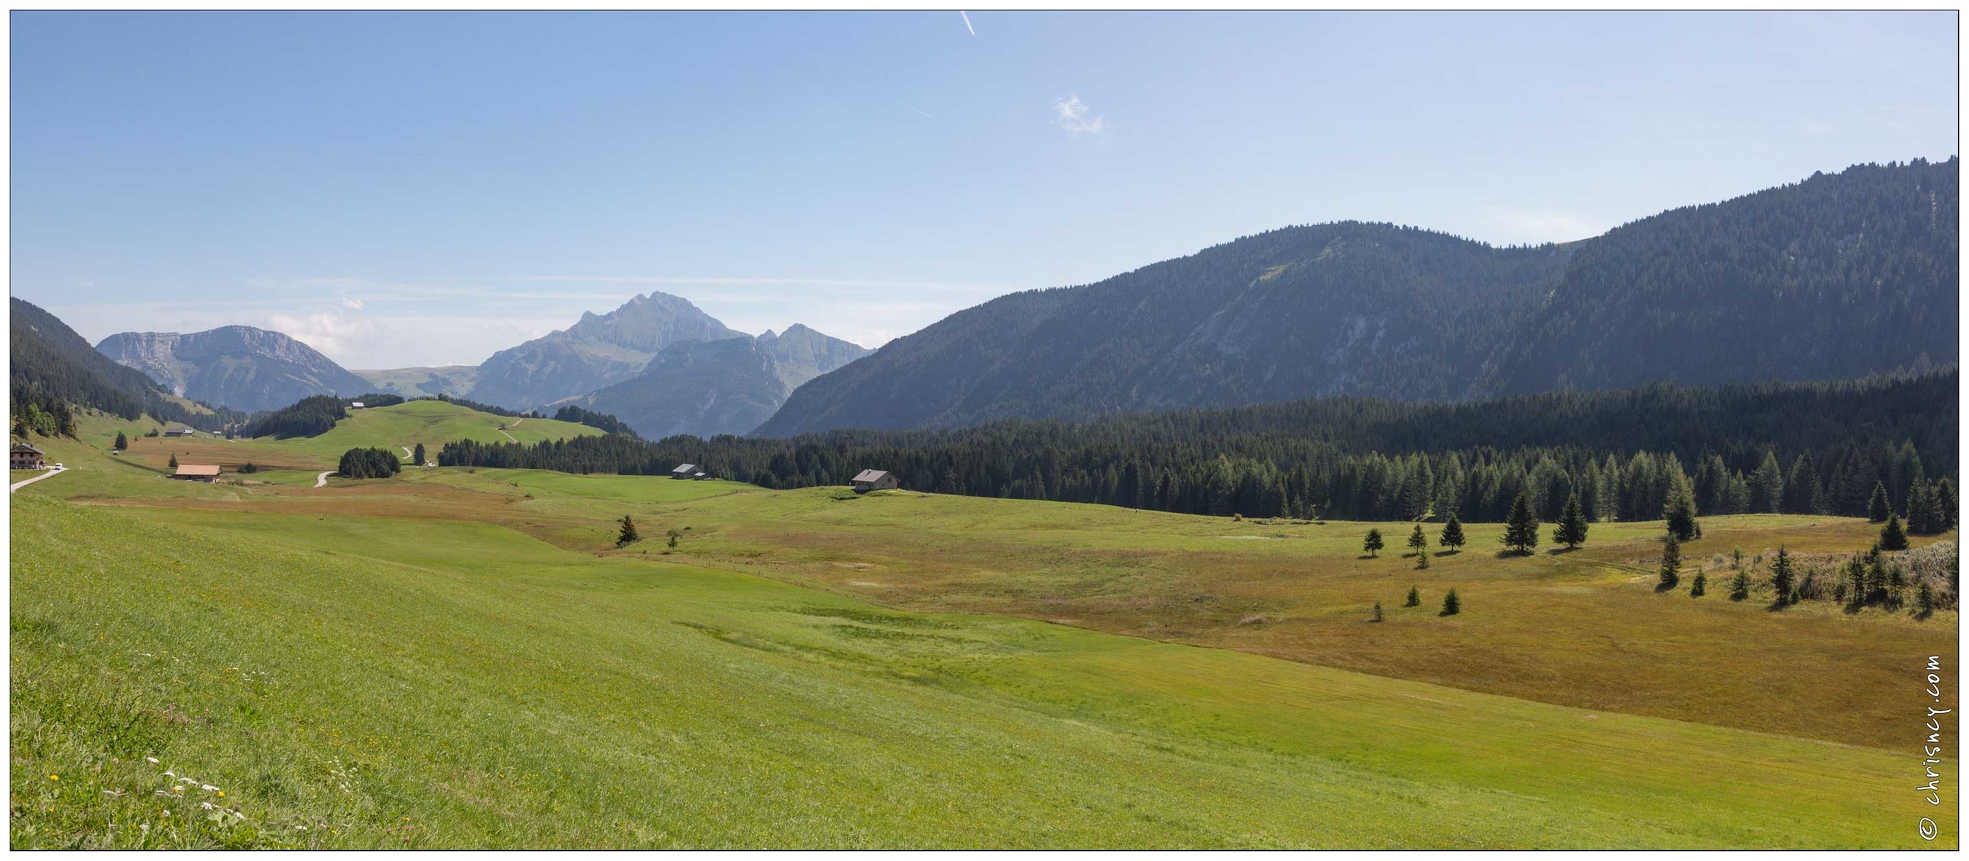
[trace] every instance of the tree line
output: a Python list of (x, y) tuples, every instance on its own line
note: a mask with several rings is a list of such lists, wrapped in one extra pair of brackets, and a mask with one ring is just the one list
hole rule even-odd
[(1910, 494), (1931, 499), (1955, 467), (1955, 370), (1854, 382), (1780, 384), (1697, 389), (1657, 386), (1630, 392), (1542, 395), (1471, 404), (1409, 404), (1359, 398), (1336, 398), (1237, 408), (1116, 416), (1085, 423), (1010, 421), (944, 431), (837, 431), (784, 439), (679, 436), (651, 442), (613, 435), (527, 444), (457, 441), (439, 451), (439, 464), (665, 476), (679, 462), (697, 463), (719, 477), (781, 489), (846, 483), (861, 468), (889, 469), (908, 488), (940, 493), (1097, 503), (1206, 515), (1397, 520), (1457, 516), (1467, 522), (1503, 522), (1521, 493), (1536, 518), (1555, 521), (1575, 494), (1586, 521), (1657, 519), (1682, 487), (1702, 514), (1791, 511), (1863, 516), (1877, 484), (1905, 518)]

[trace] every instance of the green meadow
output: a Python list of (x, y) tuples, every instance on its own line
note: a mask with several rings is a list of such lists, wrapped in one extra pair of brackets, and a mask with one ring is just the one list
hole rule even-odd
[[(452, 468), (311, 487), (317, 448), (415, 444), (436, 425), (497, 429), (496, 416), (364, 411), (320, 439), (197, 444), (293, 455), (273, 472), (310, 480), (190, 484), (163, 479), (153, 451), (109, 456), (104, 421), (46, 447), (72, 470), (14, 493), (10, 599), (13, 848), (317, 847), (1282, 848), (1923, 848), (1916, 822), (1929, 815), (1955, 847), (1954, 805), (1931, 808), (1917, 797), (1925, 656), (1940, 655), (1953, 678), (1956, 619), (1806, 605), (1781, 612), (1720, 597), (1729, 551), (1845, 553), (1869, 544), (1870, 525), (1838, 518), (1710, 517), (1684, 556), (1714, 584), (1707, 599), (1651, 589), (1660, 523), (1597, 524), (1583, 549), (1521, 557), (1496, 553), (1497, 525), (1470, 525), (1470, 546), (1419, 571), (1398, 549), (1406, 524), (1380, 524), (1391, 548), (1361, 559), (1363, 524), (1239, 521), (1066, 504), (822, 488), (780, 492), (724, 482)], [(643, 540), (618, 549), (616, 520), (635, 519)], [(1436, 615), (1450, 587), (1465, 599), (1460, 616)], [(1399, 607), (1411, 584), (1427, 597), (1420, 608)]]

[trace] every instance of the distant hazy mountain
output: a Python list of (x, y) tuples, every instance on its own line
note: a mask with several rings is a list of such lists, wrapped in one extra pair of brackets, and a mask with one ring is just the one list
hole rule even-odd
[(797, 324), (778, 334), (769, 331), (756, 338), (743, 337), (706, 342), (690, 341), (674, 344), (655, 356), (640, 375), (571, 401), (584, 407), (617, 416), (649, 440), (685, 433), (707, 438), (721, 433), (746, 434), (774, 413), (793, 389), (817, 376), (868, 354), (866, 349)]
[(479, 369), (475, 366), (440, 366), (374, 370), (352, 370), (354, 374), (367, 380), (375, 392), (399, 395), (408, 398), (439, 395), (468, 396), (476, 381)]
[(216, 429), (224, 419), (204, 405), (171, 395), (159, 384), (137, 370), (120, 365), (90, 346), (88, 341), (50, 313), (22, 299), (10, 299), (10, 380), (16, 406), (55, 399), (133, 419), (147, 413), (161, 420), (187, 423), (205, 429)]
[(662, 349), (682, 341), (710, 341), (750, 337), (725, 326), (684, 299), (656, 292), (636, 297), (607, 315), (584, 314), (574, 326), (497, 353), (479, 366), (476, 380), (469, 395), (472, 399), (515, 409), (530, 409), (583, 394), (637, 376)]
[(125, 332), (110, 336), (96, 346), (99, 351), (123, 365), (137, 369), (179, 395), (211, 404), (249, 411), (286, 407), (303, 397), (320, 394), (358, 395), (370, 391), (370, 384), (303, 343), (281, 333), (243, 326), (226, 326), (203, 332), (186, 334)]
[(1347, 393), (1410, 400), (1455, 400), (1506, 393), (1625, 387), (1670, 380), (1688, 384), (1844, 378), (1956, 362), (1958, 163), (1862, 166), (1722, 203), (1670, 211), (1586, 240), (1557, 246), (1498, 248), (1416, 229), (1354, 222), (1290, 228), (1252, 236), (1090, 285), (1012, 294), (963, 311), (799, 388), (757, 434), (776, 437), (839, 428), (927, 428), (969, 425), (1001, 418), (1080, 418), (1135, 410), (1227, 406)]

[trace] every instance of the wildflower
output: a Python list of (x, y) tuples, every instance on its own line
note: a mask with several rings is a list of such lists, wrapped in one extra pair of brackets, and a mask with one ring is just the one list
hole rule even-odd
[(146, 761), (155, 764), (160, 761), (154, 757), (145, 757)]
[(54, 774), (50, 774), (49, 777), (50, 780), (57, 781), (59, 780), (59, 776)]
[(217, 796), (223, 798), (225, 794), (223, 791), (218, 791)]
[(182, 785), (177, 785), (172, 787), (174, 792), (182, 793), (184, 791)]
[[(165, 776), (172, 777), (176, 777), (175, 772), (168, 770), (163, 772)], [(156, 760), (151, 760), (154, 762)]]
[(201, 802), (201, 808), (205, 810), (210, 810), (214, 809), (214, 805), (209, 802)]
[(202, 784), (201, 786), (202, 790), (207, 791), (217, 791), (218, 788), (215, 786), (207, 784)]

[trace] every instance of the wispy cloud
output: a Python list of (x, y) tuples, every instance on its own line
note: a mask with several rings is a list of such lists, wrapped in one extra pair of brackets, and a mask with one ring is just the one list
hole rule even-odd
[(1478, 211), (1477, 218), (1486, 227), (1476, 235), (1490, 242), (1506, 244), (1533, 244), (1547, 242), (1564, 242), (1588, 238), (1604, 232), (1610, 225), (1602, 225), (1574, 214), (1560, 211), (1519, 209), (1507, 207), (1490, 207)]
[(1056, 123), (1072, 136), (1077, 137), (1084, 134), (1098, 135), (1107, 131), (1104, 116), (1093, 114), (1090, 108), (1079, 99), (1076, 94), (1055, 101)]

